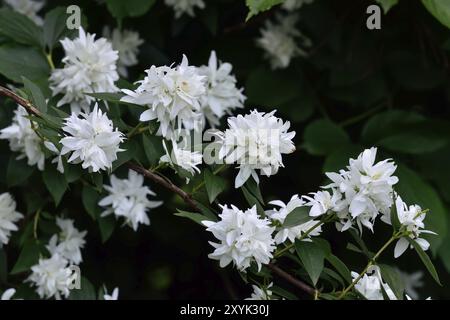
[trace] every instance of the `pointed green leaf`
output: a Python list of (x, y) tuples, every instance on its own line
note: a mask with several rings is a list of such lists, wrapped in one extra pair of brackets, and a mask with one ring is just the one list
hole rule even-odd
[(408, 237), (406, 238), (414, 248), (419, 256), (421, 260), (433, 278), (438, 284), (442, 286), (440, 282), (439, 277), (435, 268), (430, 258), (429, 257), (423, 250), (417, 242), (412, 239)]
[(313, 242), (309, 242), (296, 240), (295, 245), (296, 251), (313, 284), (316, 285), (317, 282), (323, 270), (324, 266), (325, 253), (320, 246)]
[(217, 175), (215, 175), (208, 169), (207, 168), (204, 172), (205, 186), (208, 196), (209, 202), (211, 203), (215, 200), (218, 195), (226, 189), (226, 180), (221, 177)]

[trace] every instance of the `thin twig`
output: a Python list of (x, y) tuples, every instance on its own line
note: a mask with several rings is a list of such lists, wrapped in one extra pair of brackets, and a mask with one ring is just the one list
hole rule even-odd
[(300, 280), (294, 277), (285, 271), (281, 269), (275, 265), (271, 263), (270, 263), (266, 266), (270, 269), (276, 274), (297, 287), (308, 294), (314, 297), (318, 295), (318, 291)]

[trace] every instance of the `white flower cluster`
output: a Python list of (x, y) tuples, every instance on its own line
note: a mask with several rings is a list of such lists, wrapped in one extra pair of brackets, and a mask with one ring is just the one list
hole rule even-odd
[(111, 32), (109, 28), (105, 27), (103, 31), (103, 36), (108, 39), (110, 39), (113, 49), (118, 51), (119, 58), (117, 64), (117, 69), (119, 74), (124, 77), (128, 77), (128, 72), (127, 68), (136, 65), (138, 62), (137, 57), (139, 50), (139, 46), (143, 44), (144, 41), (140, 37), (138, 32), (129, 30), (121, 30), (116, 28)]
[(192, 17), (196, 16), (194, 11), (195, 7), (197, 7), (202, 10), (205, 6), (203, 0), (165, 0), (165, 4), (168, 6), (172, 7), (175, 13), (175, 18), (179, 18), (184, 14), (186, 14)]
[(72, 112), (90, 111), (90, 103), (95, 99), (85, 94), (87, 93), (106, 92), (116, 92), (119, 90), (114, 84), (119, 78), (116, 64), (119, 57), (118, 52), (113, 50), (111, 43), (107, 39), (103, 38), (95, 40), (95, 34), (86, 33), (81, 26), (79, 29), (79, 36), (73, 40), (66, 38), (60, 41), (66, 54), (63, 59), (64, 67), (60, 69), (54, 69), (50, 77), (50, 86), (54, 96), (62, 93), (63, 97), (58, 102), (57, 107), (61, 106), (65, 104), (70, 104)]
[(316, 217), (332, 212), (336, 213), (339, 220), (336, 227), (343, 232), (356, 224), (361, 232), (363, 226), (373, 231), (373, 225), (375, 220), (378, 215), (388, 214), (393, 203), (393, 186), (398, 182), (398, 178), (393, 175), (396, 169), (396, 165), (389, 159), (375, 163), (377, 148), (365, 149), (356, 159), (350, 159), (347, 170), (342, 170), (338, 173), (326, 173), (332, 183), (323, 188), (331, 189), (331, 193), (327, 191), (321, 191), (314, 193), (310, 196), (303, 197), (308, 200), (307, 205), (311, 207), (310, 215)]
[(119, 148), (119, 144), (123, 142), (124, 138), (122, 133), (113, 127), (113, 122), (95, 105), (94, 110), (89, 113), (82, 113), (80, 114), (72, 113), (71, 116), (65, 119), (65, 124), (62, 129), (67, 135), (61, 139), (60, 143), (62, 144), (61, 155), (71, 154), (68, 160), (69, 163), (81, 163), (84, 169), (88, 168), (94, 172), (113, 168), (111, 163), (117, 159), (117, 153), (124, 150)]
[[(280, 69), (288, 67), (292, 59), (297, 56), (306, 56), (307, 53), (302, 48), (307, 48), (311, 46), (311, 40), (302, 34), (295, 26), (298, 21), (298, 15), (292, 14), (288, 15), (277, 15), (275, 23), (271, 21), (267, 21), (263, 29), (261, 29), (261, 37), (257, 39), (257, 45), (265, 51), (265, 57), (270, 61), (272, 69)], [(297, 43), (297, 39), (302, 43), (301, 47)]]
[(244, 116), (240, 115), (228, 118), (228, 124), (229, 128), (224, 132), (217, 133), (220, 139), (221, 147), (219, 153), (219, 158), (224, 159), (225, 163), (230, 164), (236, 163), (239, 164), (239, 172), (235, 180), (235, 188), (240, 188), (251, 175), (258, 184), (259, 180), (256, 170), (259, 170), (261, 175), (270, 176), (278, 172), (279, 167), (283, 167), (282, 155), (291, 153), (295, 151), (295, 147), (292, 140), (296, 132), (288, 132), (290, 123), (274, 116), (275, 110), (269, 113), (264, 113), (254, 110)]
[(12, 197), (8, 192), (0, 194), (0, 247), (2, 243), (4, 245), (8, 244), (10, 236), (12, 231), (17, 231), (18, 229), (15, 223), (19, 220), (23, 218), (22, 214), (16, 211), (16, 203)]
[(199, 67), (199, 73), (207, 78), (206, 90), (205, 94), (201, 97), (201, 102), (202, 112), (204, 116), (208, 121), (211, 127), (219, 126), (220, 120), (224, 115), (230, 115), (232, 110), (239, 108), (244, 108), (243, 104), (246, 98), (242, 93), (243, 89), (236, 86), (237, 82), (236, 77), (231, 73), (232, 69), (232, 65), (229, 63), (218, 62), (215, 51), (212, 51), (207, 65)]
[(57, 226), (61, 229), (61, 232), (52, 236), (46, 247), (51, 255), (51, 258), (40, 258), (38, 264), (31, 267), (32, 274), (26, 280), (36, 287), (36, 291), (41, 298), (52, 298), (59, 299), (68, 297), (70, 293), (70, 285), (74, 282), (77, 275), (72, 273), (71, 265), (79, 265), (82, 261), (81, 250), (85, 244), (86, 231), (80, 231), (74, 227), (74, 221), (70, 219), (62, 219), (57, 216), (56, 221)]
[(39, 26), (43, 26), (43, 19), (37, 14), (42, 8), (45, 4), (45, 0), (41, 0), (36, 1), (32, 0), (4, 0), (4, 2), (10, 6), (13, 10), (26, 16), (32, 20), (36, 24)]
[(101, 200), (100, 199), (99, 205), (108, 208), (102, 213), (102, 217), (113, 213), (117, 218), (123, 217), (128, 225), (135, 231), (137, 230), (139, 224), (149, 225), (150, 221), (147, 215), (147, 211), (152, 208), (159, 207), (162, 203), (161, 201), (149, 201), (147, 195), (156, 196), (154, 192), (144, 185), (144, 177), (136, 172), (129, 170), (128, 175), (128, 179), (119, 179), (113, 174), (110, 179), (111, 186), (104, 185), (105, 190), (110, 194)]
[(265, 288), (261, 288), (255, 285), (252, 285), (253, 291), (253, 292), (250, 297), (245, 300), (273, 300), (272, 295), (273, 294), (271, 290), (270, 289), (273, 285), (273, 283), (269, 283)]
[(293, 11), (299, 9), (304, 5), (306, 4), (310, 4), (315, 0), (285, 0), (282, 5), (282, 8), (288, 11)]
[(252, 262), (256, 262), (259, 271), (263, 265), (270, 262), (275, 245), (272, 234), (276, 228), (270, 226), (270, 221), (266, 218), (259, 217), (256, 210), (256, 206), (246, 210), (245, 212), (232, 205), (230, 209), (228, 206), (221, 206), (222, 212), (219, 216), (221, 220), (217, 222), (209, 221), (201, 221), (207, 228), (206, 230), (212, 233), (220, 242), (219, 243), (209, 242), (215, 249), (214, 253), (209, 254), (210, 259), (219, 260), (220, 267), (224, 267), (233, 262), (237, 269), (244, 272), (250, 266)]
[(36, 133), (33, 128), (37, 128), (37, 124), (31, 122), (28, 118), (29, 115), (25, 108), (19, 105), (15, 112), (10, 126), (0, 130), (0, 139), (4, 139), (9, 140), (9, 146), (12, 151), (20, 153), (17, 159), (27, 158), (28, 165), (32, 166), (36, 165), (40, 171), (44, 170), (45, 162), (45, 155), (43, 151), (43, 147), (41, 138)]
[[(392, 290), (389, 285), (383, 282), (381, 275), (380, 270), (378, 266), (371, 266), (368, 270), (363, 276), (355, 285), (355, 289), (364, 296), (367, 300), (384, 300), (383, 288), (390, 300), (397, 300), (397, 298)], [(359, 274), (355, 272), (351, 273), (353, 280), (356, 280)]]

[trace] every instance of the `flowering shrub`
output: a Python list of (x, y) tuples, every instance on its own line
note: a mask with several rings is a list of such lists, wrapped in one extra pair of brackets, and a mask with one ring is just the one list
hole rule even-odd
[[(432, 22), (423, 33), (436, 35), (422, 50), (426, 53), (422, 58), (405, 43), (396, 43), (404, 28), (392, 37), (388, 23), (375, 35), (365, 29), (365, 23), (346, 20), (356, 11), (363, 17), (369, 1), (344, 8), (325, 0), (221, 1), (184, 0), (80, 2), (80, 25), (71, 29), (65, 2), (26, 0), (6, 0), (0, 10), (0, 280), (1, 299), (87, 299), (211, 297), (258, 300), (281, 299), (346, 299), (395, 300), (449, 297), (438, 285), (448, 280), (449, 263), (446, 204), (449, 200), (449, 175), (445, 164), (449, 156), (449, 122), (428, 104), (439, 104), (448, 116), (448, 76), (440, 68), (447, 65), (450, 34), (422, 10), (421, 14)], [(436, 1), (423, 1), (424, 6), (443, 24), (449, 26), (448, 16), (442, 14)], [(380, 0), (386, 20), (404, 4)], [(382, 58), (377, 50), (404, 47)], [(422, 276), (428, 285), (417, 293)], [(317, 156), (326, 158), (321, 173)], [(419, 104), (425, 108), (399, 109)]]

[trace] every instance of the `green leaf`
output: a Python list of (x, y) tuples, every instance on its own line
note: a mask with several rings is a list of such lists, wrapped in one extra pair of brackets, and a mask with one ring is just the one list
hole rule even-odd
[(143, 134), (142, 137), (143, 146), (146, 157), (150, 163), (152, 165), (156, 165), (159, 161), (159, 160), (164, 153), (164, 150), (162, 144), (162, 139), (163, 138), (152, 135)]
[(26, 48), (18, 47), (14, 48), (10, 47), (0, 47), (0, 73), (11, 80), (19, 83), (22, 82), (22, 76), (25, 77), (31, 81), (36, 81), (48, 78), (50, 71), (48, 64), (45, 57), (42, 53), (32, 48)]
[(313, 122), (308, 125), (305, 130), (304, 135), (304, 145), (306, 149), (310, 154), (317, 155), (326, 155), (331, 153), (337, 150), (350, 143), (349, 135), (341, 128), (334, 123), (329, 120), (325, 119), (321, 119)]
[(385, 14), (387, 14), (390, 9), (394, 6), (397, 5), (399, 0), (376, 0), (376, 2), (380, 4), (382, 7)]
[(26, 16), (6, 8), (2, 8), (0, 11), (0, 34), (5, 36), (13, 40), (18, 43), (22, 44), (35, 46), (42, 47), (43, 41), (42, 30), (30, 19)]
[(246, 4), (249, 9), (249, 12), (247, 17), (246, 20), (249, 20), (251, 17), (256, 15), (261, 12), (269, 10), (273, 6), (281, 3), (285, 1), (283, 0), (246, 0)]
[(323, 250), (320, 246), (313, 242), (309, 242), (296, 240), (295, 245), (296, 251), (313, 284), (316, 285), (317, 282), (324, 268), (324, 264), (325, 254)]
[(96, 220), (100, 215), (100, 208), (98, 204), (100, 200), (100, 196), (98, 192), (92, 187), (88, 185), (83, 186), (82, 195), (82, 199), (83, 205), (85, 209), (92, 218), (94, 220)]
[(64, 175), (59, 172), (53, 167), (48, 167), (43, 173), (43, 180), (48, 190), (52, 196), (55, 202), (55, 204), (57, 207), (67, 189), (68, 185)]
[(247, 190), (262, 204), (264, 204), (264, 201), (261, 193), (259, 184), (253, 179), (251, 178), (249, 178), (244, 185)]
[(291, 211), (286, 217), (282, 226), (284, 228), (288, 228), (296, 226), (304, 223), (309, 221), (313, 219), (313, 217), (309, 216), (310, 207), (306, 207), (302, 206), (304, 207), (298, 207)]
[(379, 144), (387, 149), (392, 151), (410, 154), (417, 154), (428, 153), (436, 151), (440, 149), (446, 145), (448, 140), (441, 136), (435, 133), (429, 131), (427, 132), (422, 132), (419, 131), (415, 132), (404, 132), (391, 136), (385, 138), (379, 141)]
[(40, 247), (34, 239), (29, 239), (24, 245), (18, 258), (16, 263), (13, 268), (11, 272), (12, 275), (19, 273), (29, 270), (30, 268), (38, 262), (40, 254)]
[(22, 77), (22, 80), (26, 89), (30, 92), (31, 96), (31, 100), (32, 102), (41, 112), (46, 113), (47, 111), (47, 105), (46, 100), (40, 88), (35, 84), (29, 80), (25, 77)]
[(173, 214), (180, 217), (184, 217), (189, 219), (204, 227), (205, 227), (202, 223), (201, 221), (206, 221), (204, 220), (210, 221), (212, 220), (208, 217), (198, 213), (189, 212), (181, 210), (177, 210), (178, 212)]
[(241, 189), (246, 200), (250, 207), (252, 207), (256, 205), (257, 211), (260, 216), (264, 217), (265, 215), (264, 209), (261, 204), (259, 200), (247, 189), (245, 185), (241, 187)]
[(34, 167), (28, 165), (24, 159), (20, 160), (17, 160), (14, 154), (10, 159), (8, 165), (6, 179), (8, 186), (15, 186), (20, 184), (27, 180), (34, 171)]
[(204, 172), (205, 186), (208, 196), (209, 202), (211, 203), (215, 200), (218, 195), (226, 189), (226, 180), (218, 175), (214, 175), (208, 168)]
[(126, 140), (126, 142), (120, 145), (121, 149), (124, 149), (124, 151), (118, 153), (117, 156), (117, 160), (114, 161), (113, 164), (112, 170), (114, 171), (122, 165), (134, 158), (136, 150), (137, 150), (138, 146), (137, 147), (137, 142), (133, 140)]
[(108, 216), (104, 217), (98, 219), (98, 222), (100, 230), (102, 242), (105, 243), (111, 236), (113, 232), (115, 227), (116, 221), (112, 214)]
[(81, 278), (80, 285), (80, 289), (71, 289), (70, 295), (69, 296), (69, 300), (96, 300), (96, 292), (94, 287), (89, 280), (82, 276)]
[(140, 0), (129, 0), (125, 1), (121, 0), (106, 0), (106, 4), (109, 10), (114, 17), (118, 19), (122, 19), (126, 17), (135, 17), (144, 15), (151, 7), (155, 4), (156, 0), (148, 0), (144, 1)]
[(398, 299), (402, 301), (404, 297), (405, 285), (398, 271), (390, 266), (389, 265), (379, 264), (382, 279), (385, 281), (392, 290), (397, 298)]
[(393, 227), (394, 231), (398, 231), (401, 227), (401, 224), (398, 215), (397, 207), (395, 204), (395, 197), (393, 200), (393, 204), (391, 207), (391, 213), (390, 211), (391, 219), (391, 224)]
[(439, 277), (435, 268), (430, 258), (429, 257), (423, 250), (417, 242), (412, 239), (408, 237), (406, 237), (406, 238), (414, 248), (419, 256), (421, 260), (433, 278), (438, 284), (442, 286), (440, 282)]
[(447, 233), (447, 214), (442, 201), (439, 195), (431, 185), (424, 181), (418, 173), (403, 165), (398, 165), (396, 173), (400, 181), (395, 185), (395, 189), (405, 202), (410, 205), (417, 204), (421, 206), (421, 208), (429, 210), (424, 221), (427, 230), (435, 231), (439, 236), (431, 235), (423, 235), (430, 243), (433, 254), (436, 254), (444, 239)]
[(423, 5), (424, 5), (431, 14), (440, 22), (448, 28), (450, 28), (450, 2), (446, 1), (438, 0), (422, 0)]
[(44, 42), (47, 47), (51, 52), (60, 39), (70, 34), (72, 32), (66, 28), (66, 24), (67, 16), (65, 7), (57, 7), (46, 13), (43, 28), (43, 32)]
[(326, 259), (337, 271), (343, 278), (349, 285), (352, 281), (351, 273), (347, 266), (339, 258), (334, 255), (331, 254), (326, 257)]

